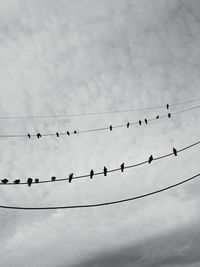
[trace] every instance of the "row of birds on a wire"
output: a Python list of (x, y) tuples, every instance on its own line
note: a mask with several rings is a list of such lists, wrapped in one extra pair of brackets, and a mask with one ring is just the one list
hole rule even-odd
[[(159, 119), (168, 118), (166, 117), (170, 118), (175, 115), (189, 111), (200, 108), (200, 105), (196, 106), (194, 106), (186, 109), (180, 110), (176, 112), (170, 113), (169, 111), (167, 115), (158, 115), (152, 118), (146, 119), (148, 118), (134, 122), (128, 122), (124, 124), (116, 125), (114, 125), (110, 124), (109, 126), (96, 128), (83, 130), (64, 131), (62, 132), (58, 131), (54, 133), (51, 132), (47, 133), (42, 133), (39, 131), (36, 133), (32, 134), (29, 132), (26, 134), (0, 134), (0, 138), (22, 138), (22, 137), (31, 139), (33, 137), (40, 138), (45, 137), (54, 136), (58, 137), (66, 135), (71, 136), (69, 135), (78, 134), (87, 133), (91, 132), (104, 131), (108, 130), (113, 131), (113, 129), (124, 127), (125, 127), (129, 128), (131, 125), (135, 125), (139, 124), (140, 126), (144, 124), (148, 124), (148, 123)], [(167, 103), (166, 108), (169, 109), (169, 104), (168, 105)], [(4, 117), (0, 117), (0, 119), (2, 118)]]
[[(41, 133), (38, 133), (36, 134), (37, 138), (41, 138), (42, 137)], [(145, 117), (144, 121), (147, 125), (148, 123), (148, 121)], [(109, 128), (110, 130), (111, 132), (113, 128), (113, 127), (111, 124)], [(56, 135), (58, 137), (60, 136), (59, 132), (56, 132), (55, 136)], [(142, 125), (142, 121), (140, 120), (138, 121), (139, 125)], [(130, 123), (128, 121), (127, 126), (128, 129), (130, 127)], [(31, 138), (31, 134), (29, 133), (27, 134), (28, 138)], [(169, 105), (167, 102), (166, 107), (166, 109), (169, 109)], [(168, 117), (171, 118), (171, 113), (168, 113)], [(77, 134), (77, 131), (75, 130), (72, 132), (75, 134)], [(70, 132), (68, 131), (65, 133), (68, 135), (70, 135)], [(157, 115), (156, 119), (159, 119), (159, 115)]]
[[(29, 187), (33, 184), (31, 183), (38, 183), (40, 182), (38, 178), (35, 179), (29, 178), (27, 180), (27, 184)], [(74, 173), (70, 173), (68, 179), (69, 183), (71, 183), (73, 179), (74, 175)], [(91, 180), (92, 179), (95, 173), (93, 169), (92, 170), (91, 168), (89, 176)], [(103, 171), (104, 176), (107, 176), (108, 170), (106, 166), (104, 166)], [(125, 163), (122, 163), (120, 166), (121, 173), (122, 172), (124, 172), (125, 167)], [(150, 165), (153, 160), (154, 160), (153, 155), (150, 155), (149, 160), (148, 158), (148, 162)], [(2, 184), (6, 184), (10, 182), (8, 181), (10, 180), (6, 179), (7, 178), (1, 180)], [(178, 153), (178, 152), (176, 148), (173, 148), (173, 153), (176, 157)], [(20, 179), (17, 179), (12, 183), (16, 184), (20, 184)], [(54, 176), (52, 176), (51, 179), (52, 182), (56, 181), (56, 177)]]
[[(31, 138), (32, 136), (36, 136), (38, 139), (42, 137), (42, 135), (39, 131), (36, 135), (31, 135), (29, 132), (27, 135), (28, 138)], [(76, 134), (79, 132), (76, 130), (75, 129), (72, 133), (68, 131), (66, 133), (69, 137), (70, 135), (71, 134)], [(61, 134), (58, 132), (57, 132), (54, 134), (58, 137), (60, 137)], [(113, 129), (113, 125), (110, 125), (109, 128), (110, 131), (114, 130)], [(145, 118), (144, 121), (145, 124), (148, 124), (148, 119)], [(126, 127), (129, 128), (130, 126), (130, 122), (127, 122)], [(139, 120), (138, 123), (140, 125), (142, 125), (142, 120)], [(168, 118), (171, 118), (171, 113), (168, 113)], [(156, 119), (159, 119), (160, 116), (158, 115), (157, 114)], [(62, 134), (63, 136), (63, 133)]]
[[(180, 110), (176, 112), (170, 113), (169, 111), (167, 115), (158, 115), (152, 118), (146, 119), (148, 118), (134, 122), (128, 122), (124, 124), (116, 125), (114, 125), (110, 124), (109, 126), (96, 128), (91, 129), (81, 130), (63, 131), (58, 131), (54, 133), (51, 132), (47, 133), (41, 133), (39, 130), (37, 133), (31, 134), (30, 132), (23, 134), (0, 134), (0, 138), (27, 138), (27, 136), (30, 140), (32, 137), (40, 138), (45, 137), (54, 136), (58, 137), (66, 135), (70, 136), (70, 135), (86, 133), (93, 132), (101, 131), (104, 130), (104, 131), (108, 130), (112, 131), (117, 128), (125, 127), (129, 128), (131, 125), (135, 125), (139, 124), (140, 126), (144, 124), (148, 124), (150, 122), (160, 119), (166, 118), (170, 118), (175, 115), (189, 111), (200, 108), (200, 105), (196, 106), (194, 106), (186, 109)], [(4, 117), (0, 117), (0, 120), (6, 118), (18, 118), (18, 117)], [(168, 103), (165, 108), (169, 109), (170, 105)], [(117, 113), (121, 111), (119, 111), (114, 111), (111, 113)], [(40, 118), (40, 115), (39, 117), (36, 116), (32, 118)], [(29, 118), (22, 116), (24, 117), (19, 117), (19, 118)], [(180, 104), (187, 103), (189, 102), (184, 102)], [(53, 116), (47, 116), (47, 118), (51, 117)], [(87, 113), (89, 114), (93, 114), (94, 113)], [(149, 109), (151, 108), (147, 108), (145, 109)]]

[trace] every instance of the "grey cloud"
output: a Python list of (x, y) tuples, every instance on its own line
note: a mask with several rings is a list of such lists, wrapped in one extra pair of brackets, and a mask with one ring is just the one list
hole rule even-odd
[[(113, 267), (128, 267), (132, 266), (141, 267), (152, 267), (154, 266), (163, 267), (172, 266), (170, 267), (181, 266), (199, 266), (200, 262), (200, 257), (199, 253), (200, 247), (200, 238), (199, 227), (198, 223), (194, 224), (178, 226), (172, 230), (165, 233), (161, 233), (151, 238), (144, 240), (140, 243), (134, 245), (130, 244), (115, 251), (100, 251), (96, 256), (92, 256), (92, 260), (84, 261), (79, 264), (72, 266), (75, 267)], [(119, 241), (116, 237), (116, 242), (120, 242)], [(66, 265), (61, 265), (63, 267)]]
[[(1, 0), (0, 5), (0, 80), (1, 96), (0, 115), (40, 115), (87, 112), (159, 105), (166, 101), (173, 102), (194, 98), (199, 95), (199, 42), (200, 38), (199, 25), (199, 1), (150, 0), (40, 0), (21, 0), (17, 1)], [(38, 262), (34, 262), (34, 258), (39, 258), (41, 267), (60, 266), (64, 262), (67, 267), (81, 261), (80, 266), (130, 266), (134, 263), (142, 267), (198, 264), (198, 226), (193, 224), (193, 213), (199, 207), (191, 204), (199, 199), (197, 184), (176, 193), (171, 205), (178, 208), (183, 206), (184, 213), (172, 213), (171, 222), (175, 224), (177, 217), (190, 218), (187, 228), (177, 229), (166, 234), (161, 234), (157, 230), (154, 238), (130, 243), (128, 233), (123, 244), (116, 237), (120, 227), (120, 234), (131, 227), (135, 229), (145, 228), (146, 234), (152, 230), (145, 227), (146, 221), (155, 216), (160, 220), (151, 222), (153, 227), (159, 228), (160, 223), (167, 224), (171, 209), (170, 205), (166, 207), (165, 213), (160, 212), (162, 205), (157, 204), (158, 210), (149, 209), (148, 205), (131, 205), (122, 211), (121, 207), (106, 213), (95, 209), (96, 217), (92, 217), (92, 211), (85, 211), (85, 216), (79, 210), (74, 217), (72, 213), (62, 213), (55, 223), (52, 219), (57, 213), (30, 213), (2, 211), (0, 224), (1, 264), (5, 266), (12, 266), (14, 258), (16, 265), (40, 266)], [(147, 128), (134, 128), (130, 131), (113, 131), (112, 136), (107, 133), (86, 135), (63, 139), (19, 140), (1, 140), (1, 176), (25, 179), (29, 175), (43, 179), (47, 179), (53, 175), (64, 177), (71, 171), (86, 173), (91, 167), (98, 171), (105, 163), (111, 167), (118, 166), (122, 159), (133, 162), (145, 159), (152, 150), (156, 153), (167, 153), (169, 148), (168, 140), (172, 140), (175, 145), (190, 144), (189, 138), (199, 137), (199, 119), (198, 112), (166, 122)], [(122, 179), (118, 176), (109, 176), (107, 180), (86, 181), (78, 183), (39, 187), (30, 190), (26, 187), (1, 189), (1, 203), (27, 206), (95, 202), (150, 190), (159, 185), (172, 182), (172, 179), (185, 178), (198, 167), (198, 162), (191, 159), (195, 156), (197, 160), (200, 154), (191, 152), (183, 157), (178, 157), (176, 162), (168, 161), (157, 166), (125, 173)], [(95, 118), (53, 121), (11, 121), (1, 124), (1, 133), (18, 133), (42, 131), (47, 132), (70, 129), (75, 127), (86, 128), (104, 126), (111, 122), (118, 124), (129, 119), (135, 121), (146, 113), (137, 113), (125, 115)], [(92, 235), (92, 246), (100, 253), (91, 260), (90, 235)], [(122, 249), (112, 252), (112, 248), (117, 241)], [(133, 220), (136, 213), (139, 226)], [(102, 249), (104, 243), (108, 250)], [(106, 222), (102, 227), (101, 220)], [(9, 251), (10, 258), (5, 254)], [(187, 208), (193, 206), (194, 210)], [(84, 257), (90, 260), (84, 261)]]

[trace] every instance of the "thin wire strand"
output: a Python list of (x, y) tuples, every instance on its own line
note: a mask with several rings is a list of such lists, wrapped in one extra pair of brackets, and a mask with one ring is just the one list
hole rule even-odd
[(36, 207), (30, 207), (14, 206), (10, 206), (0, 205), (0, 208), (8, 209), (23, 210), (50, 210), (67, 209), (71, 209), (90, 208), (99, 207), (113, 205), (119, 204), (121, 203), (133, 201), (144, 198), (163, 192), (179, 186), (185, 183), (187, 183), (195, 179), (199, 178), (200, 174), (200, 173), (174, 184), (148, 193), (139, 195), (134, 197), (122, 199), (114, 201), (100, 203), (92, 204), (75, 205), (63, 206), (56, 206)]
[[(110, 126), (108, 127), (104, 127), (91, 129), (85, 130), (76, 130), (76, 132), (72, 131), (69, 131), (70, 136), (71, 135), (75, 135), (85, 133), (96, 132), (101, 131), (110, 130)], [(3, 134), (5, 135), (0, 135), (0, 138), (28, 138), (27, 134), (18, 134), (14, 135), (10, 134)], [(193, 110), (198, 109), (200, 108), (200, 105), (197, 106), (189, 108), (179, 111), (173, 113), (169, 113), (172, 115), (170, 116), (176, 115)], [(158, 120), (169, 117), (167, 116), (169, 115), (162, 115), (164, 116), (160, 116), (158, 119), (154, 118), (148, 119), (148, 122), (158, 121)], [(56, 133), (45, 133), (40, 135), (43, 137), (57, 136), (56, 135)], [(127, 122), (126, 124), (114, 125), (112, 127), (113, 129), (118, 128), (127, 127)], [(59, 132), (59, 136), (62, 136), (67, 135), (67, 132)], [(139, 123), (137, 122), (129, 122), (130, 126), (132, 125), (136, 125)], [(37, 134), (31, 134), (31, 137), (37, 137)], [(143, 123), (146, 121), (142, 120), (140, 121)]]
[[(48, 115), (30, 116), (2, 116), (1, 115), (0, 120), (17, 119), (40, 119), (59, 118), (75, 117), (88, 116), (92, 116), (109, 114), (118, 113), (124, 113), (141, 111), (146, 110), (151, 110), (160, 109), (166, 107), (166, 105), (159, 105), (161, 106), (157, 106), (140, 108), (131, 109), (119, 110), (106, 111), (96, 112), (83, 113), (75, 114), (54, 115)], [(171, 104), (168, 106), (176, 106), (180, 105), (187, 104), (200, 101), (200, 97), (199, 99), (195, 99), (187, 101)]]
[[(64, 181), (69, 181), (69, 178), (59, 178), (54, 181), (50, 180), (45, 180), (39, 181), (39, 183), (32, 182), (32, 184), (38, 184), (36, 185), (47, 183), (52, 183)], [(146, 160), (132, 165), (124, 166), (124, 169), (128, 169), (137, 167), (148, 163), (148, 160)], [(200, 144), (200, 141), (198, 141), (185, 147), (176, 151), (179, 153), (189, 149)], [(161, 156), (157, 157), (156, 157), (152, 160), (155, 161), (163, 159), (171, 156), (175, 154), (173, 152), (171, 153), (165, 154)], [(72, 180), (78, 179), (89, 178), (90, 176), (90, 174), (83, 174), (85, 175), (78, 176), (74, 176)], [(4, 184), (0, 183), (0, 185), (6, 186), (7, 185), (17, 185), (15, 186), (23, 185), (27, 185), (27, 182), (23, 182), (18, 184), (12, 183), (8, 183)], [(121, 168), (115, 168), (113, 169), (107, 170), (107, 173), (118, 172), (116, 171), (121, 171)], [(105, 173), (103, 172), (97, 172), (92, 175), (94, 176), (99, 176)]]

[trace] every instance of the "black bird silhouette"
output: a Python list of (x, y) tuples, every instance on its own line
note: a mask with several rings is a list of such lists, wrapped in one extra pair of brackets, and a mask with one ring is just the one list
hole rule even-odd
[(4, 180), (1, 180), (3, 184), (7, 184), (9, 181), (6, 179), (2, 179)]
[(143, 124), (142, 123), (140, 119), (139, 121), (139, 125)]
[(125, 167), (123, 162), (120, 167), (121, 168), (121, 172), (123, 172)]
[(159, 119), (159, 115), (158, 116), (157, 114), (156, 119)]
[(128, 129), (130, 125), (130, 124), (128, 121), (127, 126)]
[(73, 178), (73, 174), (72, 172), (69, 176), (69, 182), (70, 184)]
[(29, 133), (27, 134), (28, 138), (31, 138), (31, 135)]
[(90, 175), (90, 179), (92, 179), (94, 174), (94, 170), (92, 169), (91, 168)]
[(177, 151), (174, 147), (173, 149), (173, 152), (176, 157), (177, 155)]
[(19, 184), (20, 183), (20, 179), (16, 179), (15, 181), (14, 179), (14, 184)]
[(166, 108), (169, 109), (169, 104), (168, 105), (167, 103)]
[(37, 177), (35, 180), (35, 183), (39, 183), (39, 179)]
[(41, 138), (42, 137), (40, 133), (37, 133), (37, 138)]
[(145, 122), (147, 125), (148, 122), (146, 118), (145, 117)]
[(171, 118), (171, 113), (168, 113), (168, 118)]
[(56, 131), (56, 136), (59, 137), (59, 133), (57, 132)]
[(74, 134), (77, 134), (77, 132), (78, 131), (74, 130)]
[(149, 158), (148, 163), (150, 164), (153, 160), (153, 156), (152, 154)]
[(67, 131), (67, 135), (70, 135), (69, 131)]
[(112, 131), (112, 125), (110, 125), (109, 129), (110, 127), (110, 131)]
[(30, 187), (32, 183), (33, 179), (32, 181), (32, 178), (28, 178), (27, 181), (28, 186)]
[(103, 172), (104, 170), (104, 176), (107, 176), (107, 168), (105, 166)]
[(55, 175), (54, 177), (53, 175), (51, 178), (52, 181), (55, 181), (56, 179)]

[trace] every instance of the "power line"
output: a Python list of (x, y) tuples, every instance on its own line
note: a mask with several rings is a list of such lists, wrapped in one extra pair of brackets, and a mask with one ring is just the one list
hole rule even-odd
[[(41, 134), (42, 133), (32, 134), (8, 134), (0, 135), (0, 138), (25, 138), (30, 137), (28, 138), (34, 137), (39, 138), (44, 137), (57, 136), (57, 137), (69, 135), (73, 135), (85, 133), (103, 131), (108, 130), (112, 131), (113, 129), (127, 127), (125, 128), (129, 128), (128, 125), (129, 123), (129, 126), (138, 124), (138, 122), (128, 122), (125, 124), (115, 125), (110, 125), (109, 127), (104, 127), (96, 128), (85, 130), (78, 130), (62, 132), (51, 133), (47, 133)], [(167, 115), (159, 116), (160, 115), (156, 116), (159, 118), (152, 118), (147, 120), (147, 122), (157, 121), (161, 119), (169, 117), (170, 118), (175, 115), (176, 115), (193, 110), (198, 109), (200, 108), (200, 105), (197, 106), (193, 107), (192, 107), (182, 110), (172, 113), (168, 113)], [(145, 121), (145, 120), (140, 120), (141, 124), (146, 122)], [(112, 126), (112, 130), (111, 127), (111, 126)]]
[[(1, 115), (0, 120), (17, 119), (41, 119), (58, 118), (77, 117), (86, 116), (90, 116), (101, 115), (119, 113), (124, 113), (141, 111), (146, 110), (154, 110), (164, 108), (167, 106), (165, 105), (162, 105), (158, 106), (148, 107), (131, 109), (117, 110), (108, 111), (94, 112), (84, 113), (72, 114), (54, 115), (41, 115), (35, 116), (31, 115), (29, 116), (2, 116)], [(175, 103), (170, 104), (169, 107), (171, 106), (175, 106), (192, 103), (200, 101), (200, 97), (199, 99), (195, 99), (187, 101)]]
[[(37, 184), (52, 183), (64, 181), (69, 181), (70, 178), (58, 178), (57, 180), (55, 176), (54, 178), (56, 179), (50, 180), (41, 180), (43, 181), (32, 182), (32, 184)], [(128, 169), (137, 167), (149, 163), (149, 160), (146, 160), (132, 165), (124, 166), (124, 169)], [(200, 144), (200, 141), (198, 141), (196, 142), (176, 151), (178, 153), (182, 152)], [(163, 159), (171, 156), (174, 155), (174, 152), (166, 154), (165, 154), (161, 156), (153, 158), (153, 161), (155, 161)], [(22, 185), (27, 185), (27, 182), (24, 182), (16, 184), (17, 183), (12, 182), (8, 182), (4, 184), (2, 182), (0, 185), (17, 185), (15, 186)], [(77, 179), (90, 178), (90, 174), (83, 174), (85, 175), (75, 176), (71, 179), (73, 180)], [(121, 171), (121, 168), (117, 168), (113, 169), (107, 170), (107, 173), (109, 173)], [(95, 172), (94, 171), (93, 176), (97, 176), (102, 175), (104, 174), (103, 170), (102, 172)]]
[(100, 203), (92, 204), (75, 205), (63, 206), (58, 206), (34, 207), (30, 207), (14, 206), (10, 206), (0, 205), (0, 208), (8, 209), (23, 210), (49, 210), (68, 209), (72, 209), (89, 208), (100, 207), (104, 206), (120, 204), (121, 203), (128, 202), (140, 199), (154, 195), (171, 189), (179, 186), (183, 184), (191, 181), (197, 178), (199, 178), (200, 174), (200, 173), (198, 174), (174, 184), (163, 188), (158, 190), (157, 190), (144, 194), (129, 198), (122, 199), (114, 201)]

